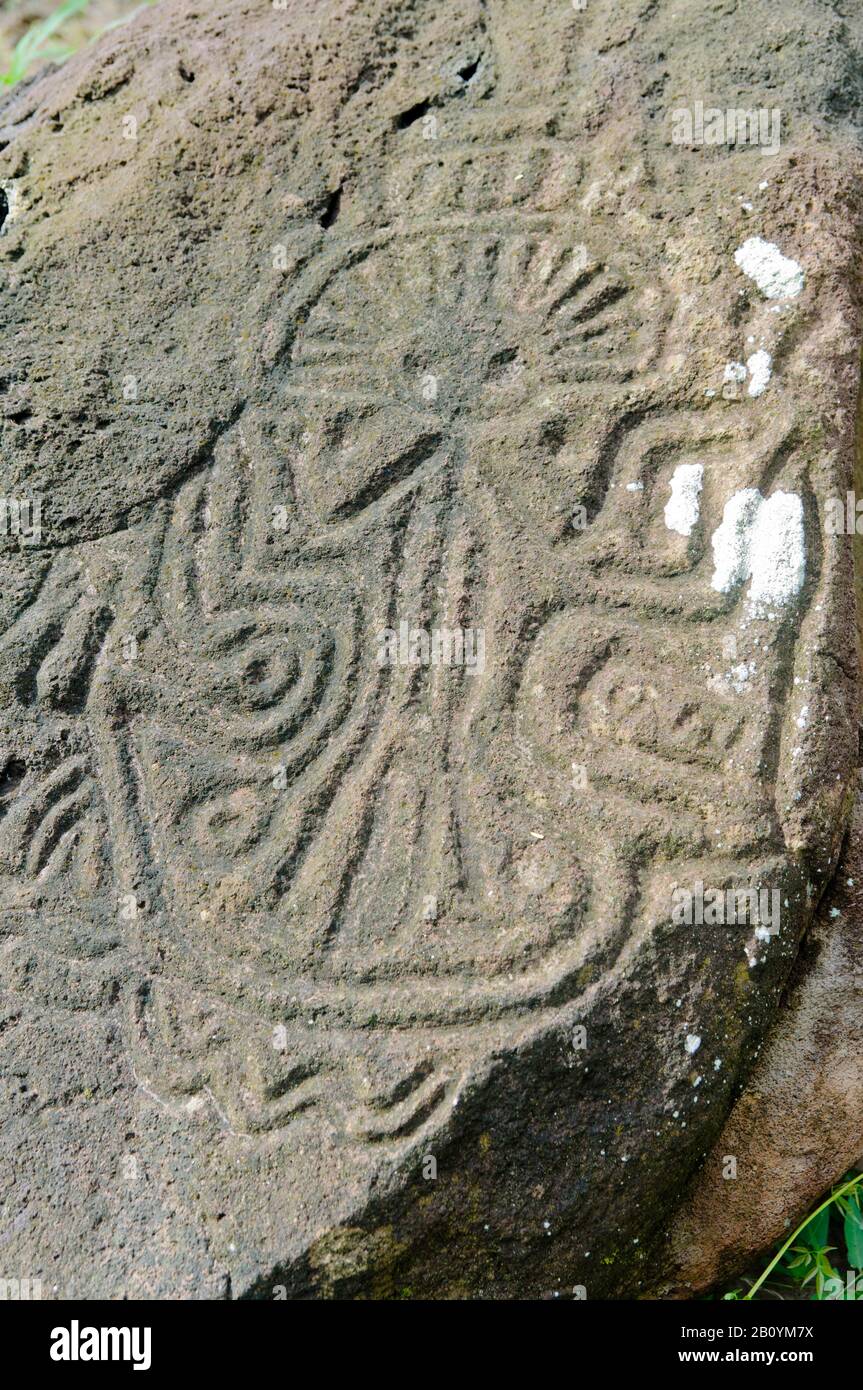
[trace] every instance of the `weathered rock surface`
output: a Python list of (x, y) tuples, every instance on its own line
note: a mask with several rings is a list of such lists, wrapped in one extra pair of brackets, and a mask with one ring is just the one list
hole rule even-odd
[[(544, 1296), (584, 1286), (592, 1298), (644, 1292), (681, 1193), (718, 1136), (775, 1020), (848, 823), (857, 757), (857, 663), (851, 538), (826, 534), (824, 508), (852, 485), (859, 347), (861, 27), (818, 0), (777, 7), (589, 1), (290, 2), (284, 11), (262, 3), (161, 4), (65, 67), (14, 92), (0, 112), (3, 181), (0, 496), (41, 501), (41, 532), (0, 538), (2, 1065), (3, 1270), (66, 1296)], [(673, 144), (671, 111), (696, 103), (781, 110), (782, 147)], [(778, 892), (780, 931), (672, 921), (675, 888)], [(383, 660), (381, 633), (479, 633), (475, 666)]]
[(800, 952), (793, 983), (761, 1058), (672, 1224), (668, 1243), (657, 1251), (658, 1293), (686, 1298), (738, 1273), (806, 1216), (828, 1189), (863, 1158), (863, 807), (858, 799), (847, 844), (836, 879)]

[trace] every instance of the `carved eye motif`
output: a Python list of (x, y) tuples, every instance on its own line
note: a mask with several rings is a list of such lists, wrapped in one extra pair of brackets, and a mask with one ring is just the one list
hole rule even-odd
[(232, 860), (252, 849), (271, 814), (271, 808), (264, 804), (259, 787), (242, 787), (215, 797), (208, 801), (194, 813), (196, 842), (210, 844), (216, 854)]

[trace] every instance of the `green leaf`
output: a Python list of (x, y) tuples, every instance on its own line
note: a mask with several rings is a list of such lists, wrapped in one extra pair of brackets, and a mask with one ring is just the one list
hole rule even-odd
[(797, 1255), (793, 1260), (789, 1260), (779, 1265), (780, 1271), (799, 1283), (812, 1267), (812, 1263), (807, 1253), (806, 1255)]
[[(744, 1301), (751, 1301), (775, 1268), (786, 1257), (793, 1246), (796, 1254), (800, 1247), (795, 1247), (795, 1242), (805, 1229), (814, 1225), (817, 1219), (827, 1212), (826, 1221), (829, 1227), (829, 1208), (852, 1194), (858, 1198), (863, 1180), (863, 1171), (846, 1178), (801, 1226), (795, 1229), (779, 1248), (744, 1297)], [(812, 1274), (816, 1267), (814, 1254), (810, 1249), (809, 1254), (812, 1264)], [(826, 1248), (823, 1243), (826, 1238), (826, 1229), (823, 1240), (819, 1243), (822, 1251)], [(794, 1277), (800, 1277), (798, 1272)]]
[(814, 1215), (801, 1230), (798, 1238), (806, 1246), (815, 1251), (825, 1247), (828, 1234), (830, 1210), (829, 1204)]
[(863, 1269), (863, 1217), (858, 1208), (852, 1207), (846, 1212), (844, 1219), (844, 1234), (849, 1264), (856, 1269)]

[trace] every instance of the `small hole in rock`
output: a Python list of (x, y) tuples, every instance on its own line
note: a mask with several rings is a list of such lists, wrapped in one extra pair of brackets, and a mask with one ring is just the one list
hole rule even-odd
[(418, 103), (405, 111), (398, 116), (395, 121), (395, 128), (401, 130), (406, 129), (427, 114), (431, 104), (429, 100), (425, 100)]
[(334, 192), (329, 195), (327, 202), (320, 218), (320, 224), (323, 229), (327, 230), (333, 226), (337, 219), (340, 212), (342, 191), (340, 186)]
[(0, 231), (7, 220), (9, 210), (9, 203), (7, 194), (5, 190), (0, 187)]
[(0, 796), (6, 795), (17, 787), (23, 779), (27, 770), (26, 763), (22, 760), (14, 757), (8, 760), (0, 775)]
[(469, 82), (476, 73), (479, 67), (481, 59), (477, 58), (476, 60), (458, 69), (458, 75), (465, 83)]
[(180, 76), (183, 81), (191, 83), (195, 78), (195, 74), (191, 71), (181, 62), (178, 66), (178, 71)]

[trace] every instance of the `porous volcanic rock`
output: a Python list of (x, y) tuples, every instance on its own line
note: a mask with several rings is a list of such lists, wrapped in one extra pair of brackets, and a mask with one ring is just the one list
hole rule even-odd
[[(166, 0), (67, 64), (13, 90), (0, 110), (2, 542), (0, 565), (0, 863), (3, 1269), (60, 1297), (627, 1296), (655, 1286), (650, 1260), (755, 1064), (838, 856), (853, 797), (858, 738), (853, 542), (824, 528), (825, 506), (852, 486), (860, 335), (862, 27), (822, 0), (775, 5), (627, 0), (339, 0)], [(779, 896), (771, 927), (676, 920), (681, 893), (750, 888)], [(779, 113), (781, 141), (704, 142), (695, 105)]]
[(858, 796), (847, 843), (838, 871), (798, 957), (792, 983), (765, 1048), (710, 1154), (699, 1170), (672, 1221), (668, 1241), (655, 1251), (656, 1296), (691, 1297), (737, 1274), (789, 1233), (848, 1170), (863, 1166), (863, 803)]

